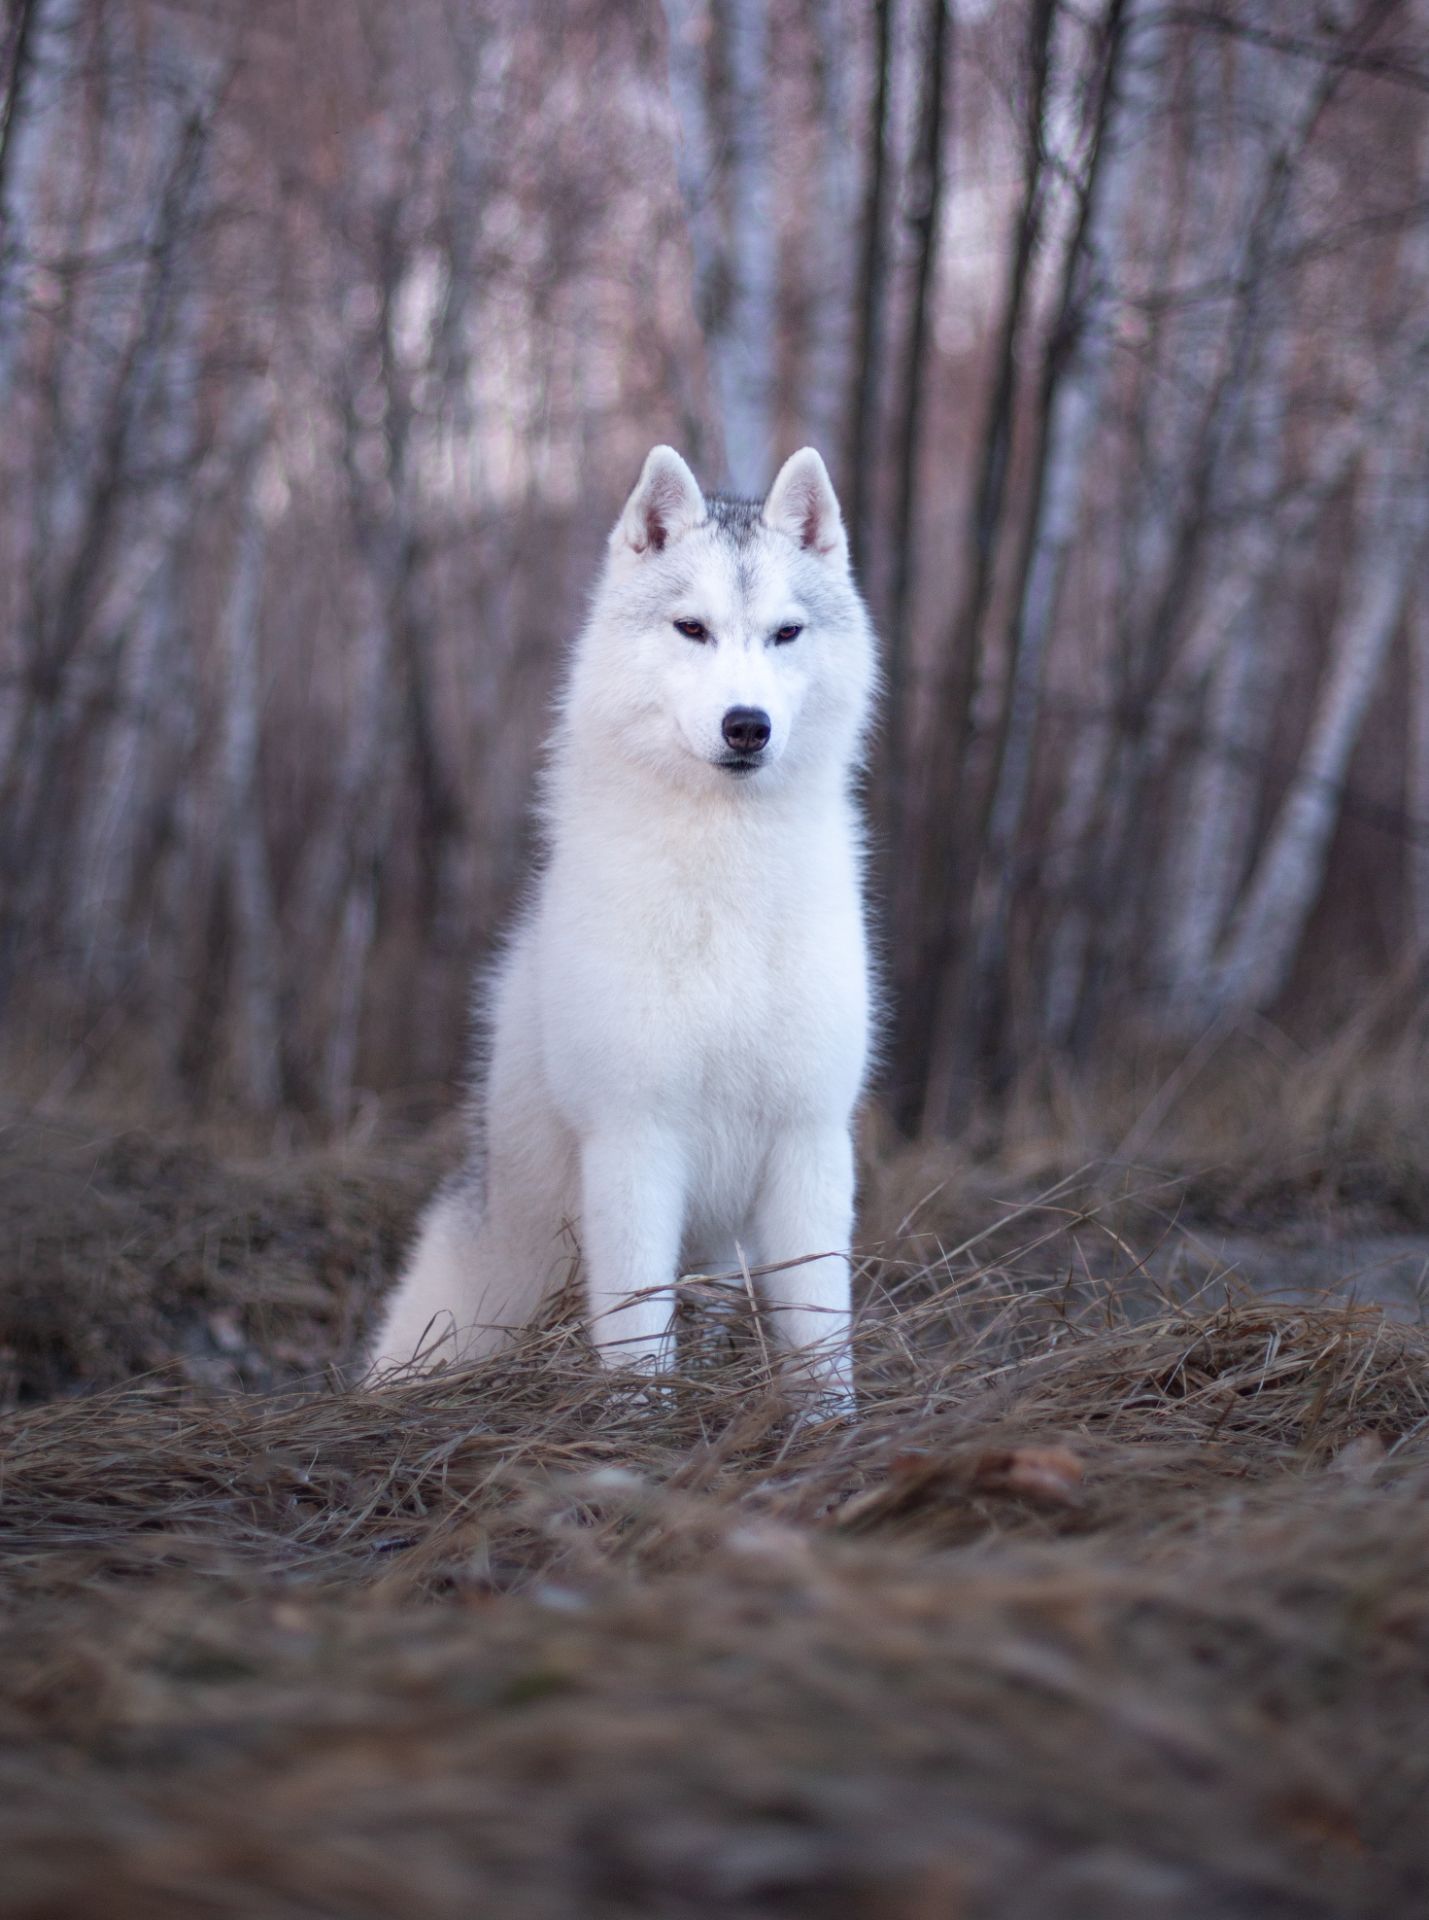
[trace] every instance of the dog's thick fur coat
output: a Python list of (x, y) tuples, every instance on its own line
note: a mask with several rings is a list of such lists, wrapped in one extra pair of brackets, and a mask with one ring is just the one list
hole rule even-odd
[(808, 448), (786, 462), (763, 505), (703, 495), (682, 458), (657, 446), (615, 528), (590, 615), (576, 647), (553, 738), (546, 787), (547, 856), (539, 882), (491, 983), (486, 1066), (475, 1108), (470, 1166), (434, 1200), (375, 1343), (375, 1366), (475, 1357), (531, 1318), (580, 1250), (594, 1347), (611, 1364), (665, 1363), (678, 1273), (756, 1274), (764, 1315), (795, 1370), (834, 1398), (851, 1396), (849, 1265), (854, 1189), (851, 1119), (869, 1056), (871, 1006), (862, 895), (862, 827), (852, 792), (877, 680), (872, 632), (851, 575), (841, 515), (822, 459)]

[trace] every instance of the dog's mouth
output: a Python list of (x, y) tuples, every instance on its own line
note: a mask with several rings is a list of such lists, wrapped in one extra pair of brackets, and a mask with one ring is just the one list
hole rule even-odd
[(714, 763), (720, 769), (737, 778), (753, 773), (764, 763), (762, 755), (734, 755)]

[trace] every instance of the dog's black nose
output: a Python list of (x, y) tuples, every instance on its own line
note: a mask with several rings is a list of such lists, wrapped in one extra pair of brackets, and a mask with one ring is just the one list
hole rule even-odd
[(726, 744), (735, 752), (751, 755), (762, 751), (770, 739), (771, 723), (768, 714), (761, 709), (740, 706), (729, 709), (723, 717), (722, 732)]

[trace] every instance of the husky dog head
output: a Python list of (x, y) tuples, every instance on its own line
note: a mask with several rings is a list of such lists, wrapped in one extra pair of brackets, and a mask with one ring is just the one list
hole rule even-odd
[(853, 580), (840, 510), (823, 460), (811, 447), (794, 454), (782, 468), (763, 503), (702, 493), (686, 462), (668, 446), (655, 447), (610, 537), (609, 554), (575, 661), (566, 721), (582, 748), (706, 791), (759, 790), (813, 775), (840, 775), (856, 761), (866, 729), (875, 680), (872, 632)]

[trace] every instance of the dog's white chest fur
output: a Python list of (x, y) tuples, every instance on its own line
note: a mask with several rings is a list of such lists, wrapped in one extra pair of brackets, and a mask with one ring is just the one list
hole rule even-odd
[(578, 1129), (595, 1123), (594, 1103), (634, 1111), (670, 1102), (698, 1111), (712, 1098), (746, 1104), (773, 1119), (827, 1101), (841, 1076), (851, 1099), (862, 1071), (867, 1019), (863, 938), (850, 819), (841, 796), (832, 796), (812, 822), (786, 804), (763, 833), (739, 832), (742, 822), (696, 817), (595, 847), (580, 836), (556, 857), (541, 910), (542, 997), (551, 1071), (563, 1105)]
[(690, 1191), (696, 1238), (707, 1238), (723, 1214), (732, 1232), (745, 1224), (771, 1140), (779, 1130), (851, 1108), (863, 1076), (868, 1034), (867, 974), (851, 811), (836, 791), (801, 806), (787, 802), (753, 824), (722, 809), (681, 808), (655, 825), (630, 821), (630, 837), (598, 843), (574, 829), (549, 873), (533, 948), (540, 957), (544, 1062), (559, 1112), (578, 1137), (612, 1124), (664, 1124), (681, 1135), (698, 1167)]

